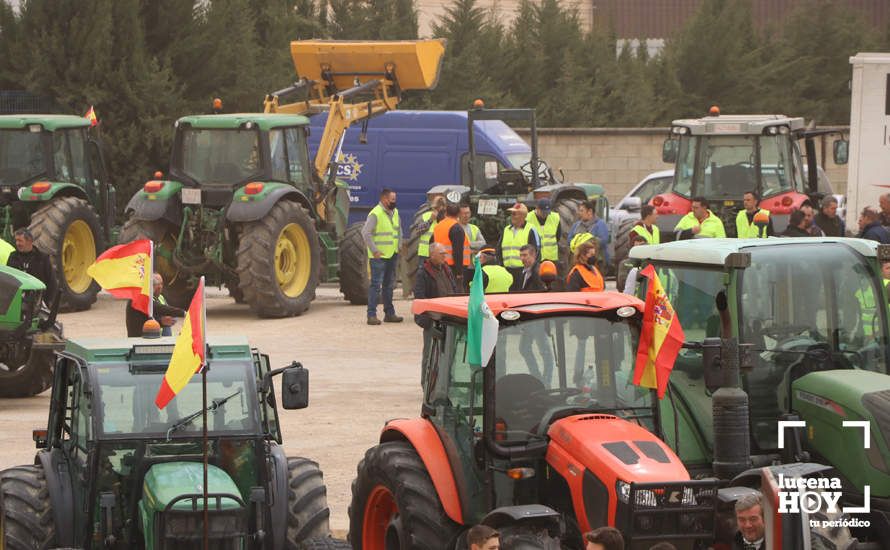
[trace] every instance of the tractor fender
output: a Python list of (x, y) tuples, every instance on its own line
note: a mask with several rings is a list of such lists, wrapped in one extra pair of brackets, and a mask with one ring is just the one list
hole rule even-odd
[(58, 196), (71, 196), (83, 199), (88, 200), (86, 193), (82, 188), (72, 183), (56, 182), (44, 182), (49, 184), (49, 189), (40, 193), (33, 192), (31, 185), (20, 188), (18, 192), (19, 199), (24, 202), (46, 202)]
[(392, 420), (386, 424), (380, 438), (380, 443), (403, 440), (409, 442), (418, 453), (432, 481), (444, 510), (448, 517), (460, 525), (464, 524), (459, 494), (456, 482), (445, 448), (436, 429), (429, 420), (422, 418)]
[(281, 200), (293, 200), (308, 210), (310, 216), (315, 217), (315, 211), (307, 197), (294, 187), (290, 185), (271, 182), (273, 183), (265, 183), (261, 192), (256, 194), (245, 194), (245, 186), (235, 191), (232, 201), (226, 212), (226, 217), (228, 221), (237, 223), (257, 221), (265, 217), (275, 204)]
[(42, 467), (47, 484), (59, 546), (74, 546), (74, 500), (72, 483), (67, 463), (64, 459), (61, 449), (54, 449), (50, 451), (43, 450), (37, 453), (35, 463)]
[(176, 226), (180, 225), (182, 218), (182, 206), (179, 192), (182, 187), (181, 183), (173, 181), (164, 181), (161, 191), (154, 193), (148, 193), (141, 189), (132, 197), (125, 208), (125, 212), (130, 213), (130, 218), (143, 221), (155, 221), (161, 219), (167, 220)]
[(272, 532), (272, 549), (285, 549), (285, 540), (287, 520), (288, 494), (288, 473), (287, 458), (283, 449), (280, 445), (272, 443), (270, 447), (270, 454), (272, 461), (270, 485), (274, 494), (267, 496), (267, 506), (270, 498), (272, 502), (270, 507), (271, 525), (266, 527)]
[(535, 193), (547, 192), (551, 193), (550, 199), (552, 204), (554, 204), (561, 200), (571, 198), (583, 201), (588, 200), (588, 194), (584, 188), (570, 184), (554, 184), (538, 188), (532, 192), (532, 196)]

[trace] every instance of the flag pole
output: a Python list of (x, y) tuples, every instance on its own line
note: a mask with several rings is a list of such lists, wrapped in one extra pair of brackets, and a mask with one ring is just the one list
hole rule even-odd
[(148, 273), (149, 283), (148, 318), (152, 319), (154, 314), (153, 305), (154, 296), (153, 295), (153, 287), (154, 265), (154, 250), (153, 241), (149, 239), (150, 247), (150, 254), (149, 269)]
[(204, 280), (204, 276), (200, 278), (201, 298), (201, 325), (203, 328), (201, 332), (201, 347), (205, 354), (205, 359), (201, 366), (202, 386), (202, 397), (203, 441), (203, 546), (204, 550), (209, 550), (209, 523), (208, 500), (208, 444), (207, 421), (207, 392), (206, 377), (208, 368), (206, 358), (206, 308)]

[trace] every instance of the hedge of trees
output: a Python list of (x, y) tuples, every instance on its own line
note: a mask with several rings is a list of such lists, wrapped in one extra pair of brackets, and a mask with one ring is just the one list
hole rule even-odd
[[(715, 102), (726, 112), (776, 112), (804, 116), (821, 124), (846, 124), (849, 119), (850, 54), (890, 48), (890, 29), (880, 32), (842, 4), (826, 0), (807, 0), (785, 21), (755, 26), (747, 0), (708, 0), (678, 34), (670, 38), (658, 55), (650, 57), (645, 48), (622, 47), (606, 22), (585, 33), (576, 14), (553, 0), (521, 0), (514, 21), (506, 26), (474, 0), (454, 0), (433, 27), (434, 35), (449, 40), (439, 88), (431, 92), (408, 95), (405, 107), (425, 109), (466, 109), (477, 96), (493, 107), (537, 107), (540, 126), (562, 127), (667, 125), (672, 118), (701, 115)], [(17, 10), (6, 0), (0, 1), (0, 90), (22, 90), (52, 97), (61, 112), (81, 113), (94, 104), (121, 196), (126, 197), (152, 173), (167, 164), (173, 121), (183, 114), (208, 112), (212, 97), (222, 97), (228, 111), (257, 111), (266, 92), (284, 87), (295, 79), (288, 49), (289, 40), (316, 37), (343, 39), (406, 39), (418, 37), (417, 10), (413, 0), (264, 0), (23, 0)]]

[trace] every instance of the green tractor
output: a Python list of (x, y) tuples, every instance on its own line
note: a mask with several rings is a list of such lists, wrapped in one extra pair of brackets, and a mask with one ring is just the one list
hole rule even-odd
[(45, 289), (44, 283), (24, 272), (0, 264), (0, 398), (33, 396), (44, 391), (51, 386), (55, 350), (65, 346), (61, 336), (61, 326), (54, 323), (54, 317), (41, 307), (42, 295)]
[[(0, 546), (16, 550), (40, 548), (135, 549), (202, 548), (204, 507), (201, 376), (197, 376), (161, 411), (154, 403), (174, 347), (174, 338), (69, 341), (57, 360), (47, 429), (33, 431), (38, 450), (34, 463), (0, 471)], [(308, 406), (308, 372), (298, 364), (271, 371), (268, 358), (239, 337), (209, 338), (206, 396), (207, 408), (207, 529), (211, 548), (273, 550), (338, 547), (329, 536), (328, 511), (322, 473), (314, 461), (284, 455), (272, 376), (282, 374), (282, 406), (289, 410)]]
[[(887, 421), (890, 355), (887, 300), (879, 262), (890, 260), (890, 247), (866, 240), (837, 238), (787, 238), (779, 239), (700, 239), (631, 248), (630, 260), (639, 266), (652, 263), (681, 322), (689, 345), (682, 350), (671, 373), (668, 397), (661, 403), (661, 426), (668, 441), (692, 472), (710, 472), (717, 443), (714, 393), (724, 382), (720, 364), (728, 358), (719, 349), (720, 338), (734, 338), (741, 344), (741, 386), (750, 400), (750, 418), (734, 428), (750, 431), (750, 463), (754, 466), (812, 460), (832, 467), (843, 484), (844, 502), (857, 506), (870, 503), (872, 532), (850, 527), (860, 541), (877, 541), (886, 548), (890, 543), (890, 425)], [(870, 444), (865, 447), (862, 428), (842, 425), (850, 421), (869, 424)], [(781, 430), (777, 422), (803, 422), (794, 429)], [(644, 297), (647, 285), (641, 284), (637, 294)]]
[(35, 238), (35, 246), (50, 256), (59, 281), (61, 311), (77, 311), (87, 309), (95, 302), (99, 287), (85, 271), (112, 239), (115, 206), (115, 191), (107, 177), (102, 150), (98, 142), (90, 137), (88, 131), (90, 123), (86, 118), (68, 115), (2, 115), (0, 119), (0, 237), (11, 243), (14, 229), (29, 226)]
[[(570, 262), (568, 232), (577, 218), (578, 207), (584, 200), (596, 200), (598, 217), (608, 221), (609, 204), (602, 185), (589, 183), (565, 183), (560, 181), (544, 160), (539, 157), (535, 109), (490, 109), (478, 106), (467, 112), (468, 149), (461, 172), (462, 181), (458, 184), (434, 186), (427, 193), (427, 203), (417, 209), (401, 253), (399, 270), (404, 294), (413, 291), (415, 277), (419, 266), (417, 250), (421, 239), (426, 235), (427, 222), (423, 218), (430, 212), (432, 204), (439, 198), (470, 205), (473, 212), (472, 223), (478, 226), (487, 243), (492, 246), (501, 241), (504, 228), (510, 221), (508, 209), (518, 202), (526, 204), (530, 212), (535, 209), (537, 199), (550, 198), (553, 211), (560, 215), (561, 238), (559, 244), (559, 257), (567, 266)], [(531, 131), (530, 149), (509, 155), (503, 160), (476, 153), (476, 133), (478, 124), (501, 125), (488, 127), (489, 132), (495, 131), (512, 143), (522, 143), (522, 139), (508, 126), (507, 122), (528, 125)]]
[[(334, 179), (338, 151), (348, 126), (397, 107), (403, 90), (425, 90), (435, 87), (444, 50), (443, 41), (348, 42), (295, 41), (290, 45), (295, 68), (302, 78), (292, 86), (266, 96), (263, 113), (190, 116), (178, 119), (168, 177), (156, 177), (135, 194), (126, 208), (128, 219), (121, 233), (122, 243), (146, 236), (154, 241), (156, 265), (166, 282), (165, 296), (173, 305), (186, 306), (202, 274), (210, 284), (225, 285), (237, 302), (247, 302), (262, 318), (301, 315), (314, 299), (319, 281), (338, 281), (346, 299), (355, 304), (367, 303), (369, 276), (368, 257), (359, 222), (348, 226), (349, 200), (348, 184)], [(311, 162), (306, 139), (309, 129), (308, 114), (323, 111), (329, 114), (316, 158)], [(292, 103), (279, 103), (285, 98), (298, 98)]]

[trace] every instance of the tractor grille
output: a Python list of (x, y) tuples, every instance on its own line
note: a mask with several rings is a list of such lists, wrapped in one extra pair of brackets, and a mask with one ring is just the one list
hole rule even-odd
[[(203, 550), (203, 511), (171, 511), (163, 512), (162, 516), (163, 550)], [(217, 511), (213, 510), (208, 512), (208, 535), (211, 548), (223, 550), (236, 550), (246, 547), (247, 523), (247, 517), (242, 509), (227, 511)]]
[(631, 543), (646, 541), (645, 547), (656, 541), (667, 541), (680, 542), (696, 540), (709, 540), (713, 538), (716, 522), (716, 498), (719, 482), (715, 480), (691, 480), (680, 482), (648, 483), (631, 483), (627, 495), (620, 495), (616, 515), (616, 526), (624, 532)]

